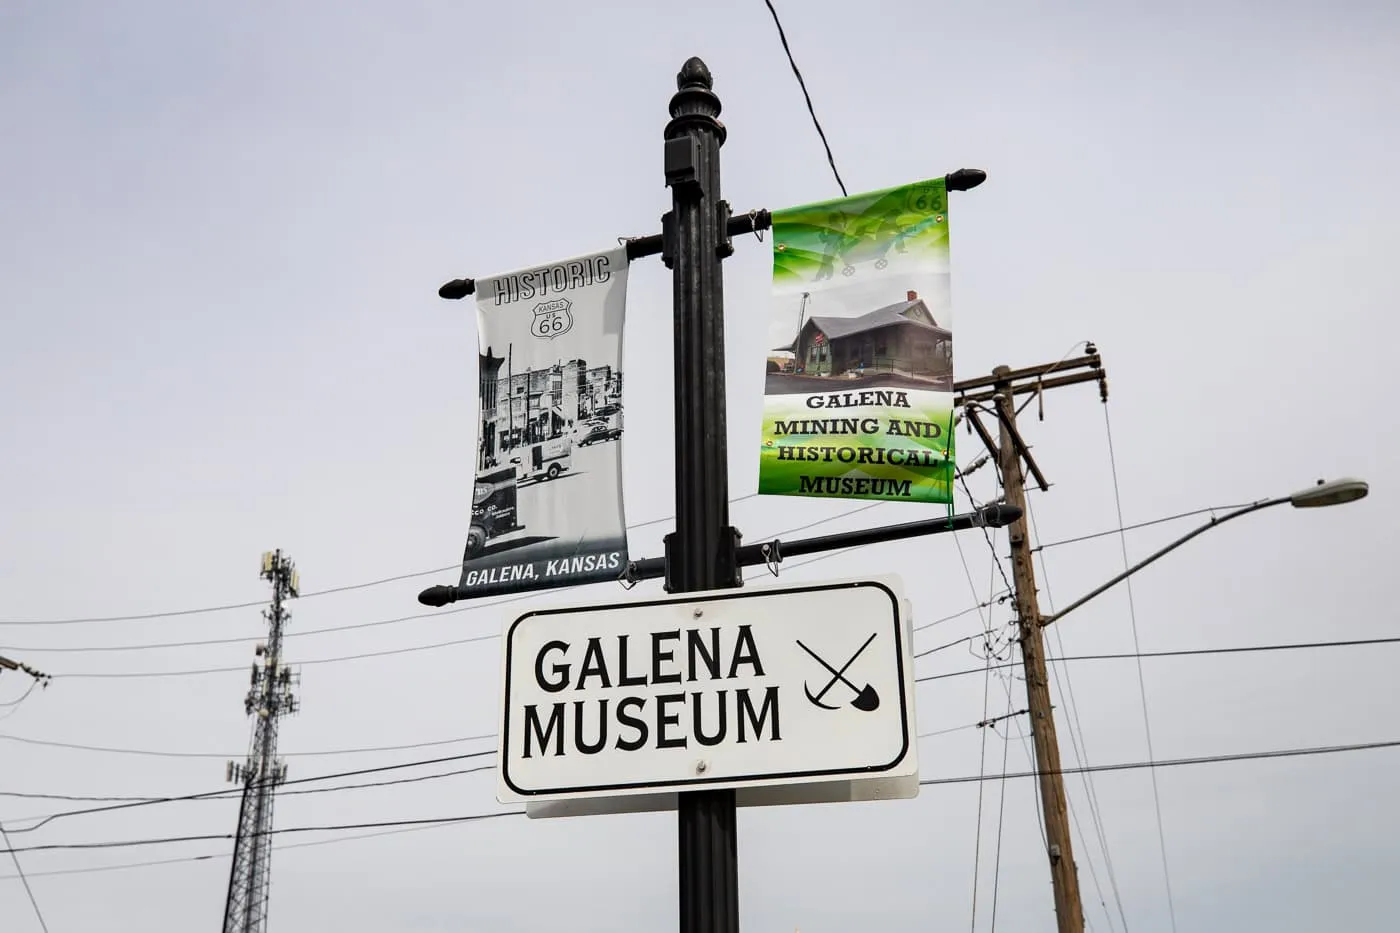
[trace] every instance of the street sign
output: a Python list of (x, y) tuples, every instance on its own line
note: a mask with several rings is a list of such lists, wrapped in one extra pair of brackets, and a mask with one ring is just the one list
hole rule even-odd
[(523, 614), (510, 625), (503, 640), (504, 707), (499, 741), (498, 800), (530, 803), (534, 817), (672, 808), (678, 791), (736, 787), (740, 805), (912, 797), (918, 793), (911, 632), (898, 577), (672, 595), (608, 605), (538, 610)]

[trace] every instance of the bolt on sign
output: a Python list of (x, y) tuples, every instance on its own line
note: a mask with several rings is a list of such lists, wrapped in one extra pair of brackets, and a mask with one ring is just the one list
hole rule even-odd
[[(536, 610), (519, 616), (506, 630), (503, 655), (504, 709), (499, 739), (498, 798), (503, 802), (569, 801), (591, 798), (644, 797), (609, 809), (669, 809), (676, 792), (708, 788), (739, 788), (741, 805), (917, 795), (918, 770), (910, 629), (898, 578), (888, 578), (687, 594), (590, 607)], [(851, 785), (877, 781), (862, 792)]]
[(939, 179), (779, 211), (772, 214), (773, 274), (759, 471), (759, 494), (952, 503), (954, 475), (952, 330), (946, 182)]
[(628, 265), (625, 247), (476, 281), (479, 344), (478, 429), (473, 492), (459, 589), (471, 597), (617, 579), (628, 561), (621, 481), (622, 389), (621, 357)]

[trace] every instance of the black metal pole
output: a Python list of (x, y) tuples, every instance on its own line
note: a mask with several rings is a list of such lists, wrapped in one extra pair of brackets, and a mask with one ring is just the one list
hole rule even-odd
[[(662, 258), (673, 273), (674, 331), (674, 405), (676, 529), (665, 538), (667, 589), (679, 593), (739, 586), (742, 581), (735, 559), (738, 537), (728, 521), (725, 367), (721, 260), (733, 252), (728, 230), (730, 209), (720, 198), (720, 149), (727, 133), (718, 119), (721, 109), (708, 68), (699, 58), (690, 58), (677, 76), (678, 90), (669, 103), (671, 119), (665, 130), (665, 176), (672, 193), (672, 211), (663, 217)], [(739, 927), (736, 810), (733, 789), (681, 793), (678, 803), (680, 933), (737, 933)]]

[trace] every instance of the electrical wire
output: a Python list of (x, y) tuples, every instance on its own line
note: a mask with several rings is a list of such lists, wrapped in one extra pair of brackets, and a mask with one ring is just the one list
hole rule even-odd
[[(133, 802), (102, 807), (63, 811), (26, 817), (11, 818), (10, 832), (14, 834), (35, 831), (55, 820), (68, 817), (89, 815), (168, 803), (232, 799), (244, 795), (243, 786), (204, 793), (170, 798), (148, 798)], [(306, 788), (282, 790), (280, 784), (275, 792), (278, 797), (326, 793), (412, 784), (494, 770), (495, 764), (489, 764), (438, 773), (321, 788)], [(16, 822), (33, 824), (17, 828), (13, 827)]]
[[(1007, 575), (999, 554), (997, 552), (988, 529), (985, 525), (980, 525), (980, 529), (992, 555), (997, 570), (1000, 574), (1005, 589), (1009, 592), (1015, 592), (1015, 589)], [(959, 480), (972, 508), (980, 510), (982, 506), (973, 495), (965, 478), (959, 475)]]
[[(267, 600), (258, 600), (176, 610), (119, 615), (19, 620), (0, 620), (0, 626), (45, 625), (66, 625), (92, 623), (107, 623), (154, 620), (242, 609), (264, 607)], [(443, 567), (401, 574), (370, 581), (344, 585), (303, 593), (297, 598), (302, 600), (319, 596), (356, 590), (403, 580), (461, 569), (461, 563)], [(675, 519), (674, 514), (660, 518), (627, 525), (627, 531), (663, 523)], [(756, 492), (729, 499), (729, 505), (755, 498), (760, 494)], [(482, 606), (472, 606), (450, 611), (462, 611)], [(539, 593), (530, 593), (526, 598), (538, 597)], [(558, 588), (562, 590), (577, 589), (575, 586)], [(429, 613), (423, 615), (444, 615), (448, 613)], [(226, 643), (227, 639), (208, 643)], [(22, 649), (41, 651), (56, 649)], [(501, 602), (516, 601), (512, 598)], [(233, 641), (254, 640), (250, 638)], [(327, 629), (333, 631), (344, 629)]]
[(781, 43), (792, 71), (802, 92), (811, 119), (825, 151), (828, 163), (843, 196), (848, 196), (848, 192), (836, 166), (831, 149), (824, 131), (815, 113), (814, 106), (803, 77), (795, 61), (779, 15), (772, 0), (764, 0), (776, 27)]
[[(525, 814), (524, 809), (492, 813), (447, 817), (277, 828), (247, 835), (275, 835), (397, 827), (436, 825), (475, 822)], [(38, 844), (19, 847), (6, 847), (9, 854), (43, 851), (91, 850), (136, 847), (192, 842), (234, 840), (235, 833), (217, 834), (193, 834), (181, 836), (157, 837), (129, 840), (115, 840), (94, 842)]]
[[(304, 659), (292, 662), (295, 666), (328, 664), (364, 660), (437, 649), (493, 640), (500, 637), (499, 633), (487, 633), (447, 641), (323, 658)], [(165, 671), (82, 671), (53, 675), (61, 679), (138, 679), (197, 676), (244, 672), (249, 669), (247, 665)], [(916, 632), (956, 619), (1001, 600), (990, 601), (915, 627)], [(788, 566), (795, 569), (813, 561), (802, 561)], [(752, 580), (764, 575), (760, 571), (745, 579)]]
[[(172, 803), (228, 799), (242, 795), (245, 789), (241, 786), (185, 795), (144, 797), (90, 797), (0, 792), (4, 796), (75, 801), (113, 802), (112, 805), (61, 811), (11, 819), (10, 833), (32, 832), (60, 818), (120, 811)], [(446, 759), (435, 759), (420, 763), (410, 762), (397, 765), (322, 775), (279, 782), (276, 792), (278, 797), (376, 788), (422, 782), (492, 770), (496, 765), (483, 765), (426, 775), (320, 788), (284, 789), (288, 785), (311, 783), (390, 770), (484, 757), (496, 754), (495, 748)], [(984, 726), (986, 722), (976, 722), (918, 734), (916, 738), (920, 740), (966, 731)], [(17, 822), (34, 824), (17, 829), (12, 825)]]
[[(1159, 846), (1171, 932), (1176, 933), (1177, 927), (1170, 873), (1156, 770), (1149, 770), (1159, 842)], [(1103, 410), (1118, 526), (1124, 526), (1120, 489), (1108, 405), (1105, 400)], [(1142, 659), (1139, 655), (1136, 662), (1148, 758), (1155, 759)], [(1134, 652), (1141, 654), (1131, 576), (1124, 580), (1129, 613)], [(1130, 570), (1126, 533), (1120, 531), (1119, 537), (1124, 571)]]
[[(1006, 795), (1009, 749), (1011, 743), (1010, 736), (1003, 736), (1003, 749), (999, 801), (997, 837), (995, 853), (991, 921), (991, 931), (994, 933), (999, 899), (999, 884), (1004, 824), (1005, 803)], [(1009, 685), (1007, 694), (1008, 702), (1008, 715), (1010, 717), (1013, 704)], [(985, 786), (985, 781), (979, 781), (979, 789)]]
[(21, 696), (16, 699), (7, 701), (0, 701), (0, 708), (12, 707), (16, 707), (24, 702), (33, 691), (40, 683), (40, 680), (31, 680), (28, 687)]
[[(452, 614), (483, 610), (507, 604), (540, 598), (545, 595), (560, 594), (594, 584), (577, 584), (572, 586), (513, 595), (485, 602), (477, 602), (447, 610), (419, 613), (367, 622), (285, 633), (284, 638), (335, 633), (428, 618), (439, 618)], [(46, 647), (12, 648), (17, 652), (82, 652), (86, 653), (181, 648), (256, 642), (264, 636), (241, 637), (129, 645), (86, 647)], [(83, 672), (63, 675), (70, 678), (115, 677), (183, 676), (233, 672), (246, 670), (246, 666), (174, 672), (134, 673)], [(876, 502), (793, 528), (778, 531), (768, 537), (775, 538), (834, 522), (888, 503)], [(401, 653), (495, 638), (497, 633), (427, 646), (399, 649), (386, 653)], [(385, 653), (370, 653), (339, 658), (299, 661), (295, 664), (316, 664), (383, 656)], [(790, 566), (801, 566), (805, 561)]]
[[(37, 739), (0, 733), (0, 741), (9, 741), (32, 745), (90, 752), (166, 758), (216, 759), (240, 758), (245, 753), (228, 754), (147, 750), (79, 744)], [(279, 752), (281, 757), (319, 757), (409, 750), (462, 743), (496, 737), (493, 733), (474, 736), (399, 745), (295, 752)]]
[[(1078, 773), (1082, 771), (1097, 773), (1147, 769), (1152, 770), (1184, 766), (1303, 757), (1395, 748), (1400, 748), (1400, 739), (1352, 744), (1306, 747), (1169, 759), (1159, 761), (1143, 760), (1060, 769), (1058, 773), (1062, 775)], [(971, 776), (923, 779), (918, 783), (922, 786), (950, 785), (981, 781), (1038, 778), (1042, 772), (1032, 770), (1001, 775)]]
[[(326, 658), (307, 659), (291, 662), (293, 666), (312, 665), (356, 661), (430, 650), (492, 640), (501, 636), (496, 632), (422, 645), (411, 646)], [(66, 673), (52, 676), (68, 679), (139, 679), (212, 675), (248, 671), (248, 665), (166, 671), (83, 671)], [(834, 521), (886, 504), (878, 502), (804, 525), (777, 532), (773, 537), (804, 530)], [(452, 611), (465, 611), (469, 609), (481, 609), (526, 599), (536, 598), (541, 594), (534, 592)], [(788, 565), (792, 569), (847, 553), (858, 548), (873, 545), (858, 545), (838, 551), (830, 552), (808, 560)], [(764, 575), (764, 571), (758, 571), (745, 579), (752, 580)], [(947, 619), (931, 622), (925, 628)]]
[[(1144, 760), (1061, 769), (1059, 773), (1066, 774), (1084, 770), (1103, 772), (1145, 769), (1153, 770), (1170, 767), (1325, 755), (1400, 747), (1400, 740), (1383, 740), (1341, 745), (1303, 747), (1169, 759), (1160, 761)], [(279, 835), (312, 832), (334, 832), (351, 830), (436, 825), (471, 822), (523, 815), (524, 811), (515, 811), (422, 819), (381, 821), (281, 828), (269, 830), (265, 835)], [(138, 847), (200, 841), (233, 840), (234, 834), (226, 833), (72, 843), (58, 843), (6, 848), (7, 855), (37, 851), (88, 850)], [(920, 786), (933, 786), (1039, 777), (1039, 771), (1032, 771), (922, 779)]]
[[(987, 635), (986, 631), (974, 634), (932, 648), (924, 649), (913, 654), (914, 659), (921, 658), (963, 644), (969, 643), (981, 637), (985, 639)], [(987, 655), (989, 666), (992, 654)], [(984, 710), (984, 718), (986, 714), (986, 710)]]
[(17, 713), (23, 704), (40, 684), (39, 680), (35, 679), (31, 681), (27, 689), (15, 700), (0, 702), (0, 722), (8, 719)]
[[(992, 535), (986, 535), (985, 539), (991, 552), (995, 566), (989, 569), (988, 599), (975, 605), (986, 641), (987, 651), (984, 666), (984, 721), (988, 711), (988, 688), (993, 669), (992, 662), (994, 654), (991, 648), (992, 633), (989, 619), (980, 611), (1008, 598), (1014, 591), (1009, 587), (995, 600), (992, 595), (995, 579), (992, 573), (1001, 569)], [(975, 833), (973, 887), (970, 924), (975, 932), (977, 898), (979, 885), (983, 795), (982, 789), (985, 785), (979, 782), (977, 828)], [(1004, 781), (1001, 786), (1001, 806), (998, 819), (998, 842), (993, 884), (992, 929), (994, 930), (999, 888), (1000, 842), (1003, 827), (1005, 788)], [(956, 535), (954, 539), (969, 588), (974, 600), (979, 596), (965, 553)], [(998, 674), (1006, 691), (1008, 711), (1014, 706), (1011, 683)], [(979, 760), (979, 775), (985, 775), (985, 730)], [(1018, 729), (1028, 761), (1035, 765), (1024, 734)], [(975, 502), (964, 475), (959, 473), (965, 494), (971, 502)], [(1003, 775), (1005, 772), (1010, 739), (1006, 736), (1003, 751)], [(1001, 570), (1004, 583), (1005, 573)]]
[(4, 826), (0, 823), (0, 842), (3, 842), (10, 855), (16, 870), (17, 876), (22, 883), (25, 892), (35, 915), (42, 930), (47, 933), (49, 929), (29, 882), (28, 878), (25, 874), (17, 854), (12, 845)]
[[(1094, 654), (1056, 657), (1056, 662), (1068, 662), (1202, 656), (1279, 651), (1368, 646), (1400, 643), (1400, 637), (1377, 637), (1372, 638), (1295, 643), (1267, 644), (1210, 648), (1182, 649), (1140, 652)], [(971, 668), (945, 673), (916, 676), (916, 682), (925, 682), (982, 673), (984, 668)], [(1016, 663), (1005, 663), (994, 666), (993, 670), (1017, 667)]]
[(985, 608), (993, 606), (1003, 602), (1007, 599), (1009, 594), (1002, 594), (997, 597), (984, 601), (953, 614), (925, 623), (914, 626), (913, 631), (918, 632), (962, 617)]
[(1241, 503), (1195, 509), (1155, 519), (1052, 542), (1039, 544), (1031, 548), (1032, 553), (1065, 545), (1082, 542), (1111, 535), (1115, 535), (1189, 517), (1248, 507), (1249, 503)]
[[(976, 932), (977, 897), (979, 892), (980, 858), (984, 789), (986, 784), (979, 782), (978, 787), (976, 817), (976, 827), (974, 843), (974, 866), (972, 882), (970, 933)], [(982, 716), (984, 721), (989, 719), (990, 702), (991, 655), (987, 654), (986, 671), (984, 679), (983, 706)], [(986, 740), (988, 729), (982, 729), (979, 751), (979, 775), (985, 774), (985, 762)]]
[[(1127, 920), (1102, 818), (1102, 814), (1092, 776), (1081, 773), (1080, 777), (1088, 805), (1091, 821), (1104, 861), (1110, 889), (1113, 895), (1125, 933), (1128, 929)], [(1089, 764), (1089, 754), (1070, 672), (1063, 664), (1053, 684), (1070, 715), (1069, 732), (1072, 753), (1078, 764)], [(1113, 916), (1109, 911), (1094, 861), (1090, 856), (1076, 809), (1071, 806), (1067, 797), (1067, 808), (1081, 843), (1092, 880), (1111, 933), (1114, 928)], [(1054, 602), (1046, 559), (1042, 551), (1039, 555), (1041, 575), (1048, 600), (1053, 611)], [(1039, 539), (1038, 529), (1029, 498), (1026, 499), (1026, 513), (1033, 546)], [(1059, 655), (1065, 654), (1060, 628), (1052, 625), (1052, 635), (1058, 647)], [(1055, 664), (1056, 658), (1047, 649), (1046, 658), (1048, 663)], [(1040, 548), (1032, 546), (1030, 551), (1033, 560)]]
[[(51, 795), (25, 794), (3, 792), (7, 796), (53, 799), (86, 800), (102, 801), (107, 800), (123, 801), (123, 805), (117, 806), (67, 811), (45, 815), (44, 819), (49, 820), (64, 816), (120, 810), (149, 805), (212, 799), (243, 794), (242, 786), (184, 795), (130, 798), (76, 797), (55, 797)], [(350, 770), (281, 781), (278, 785), (278, 795), (292, 793), (281, 788), (349, 777), (356, 777), (399, 770), (472, 760), (496, 754), (495, 748), (458, 755)], [(381, 786), (372, 784), (364, 786)]]
[[(202, 855), (136, 862), (130, 862), (28, 873), (28, 877), (58, 876), (95, 873), (205, 861), (218, 860), (222, 862), (228, 857), (226, 851)], [(279, 851), (329, 845), (442, 828), (459, 824), (438, 824), (434, 825), (405, 827), (317, 840), (276, 845), (269, 847), (274, 851)], [(0, 881), (15, 880), (18, 875), (0, 875)]]

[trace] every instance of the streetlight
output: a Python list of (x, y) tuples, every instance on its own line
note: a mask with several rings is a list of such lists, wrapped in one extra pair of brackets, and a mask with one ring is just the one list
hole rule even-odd
[(1344, 504), (1364, 498), (1369, 493), (1369, 486), (1364, 480), (1345, 478), (1328, 482), (1320, 480), (1315, 485), (1282, 497), (1257, 501), (1209, 521), (1159, 550), (1055, 613), (1041, 615), (1041, 626), (1049, 625), (1197, 536), (1234, 518), (1286, 503), (1296, 508), (1317, 508)]

